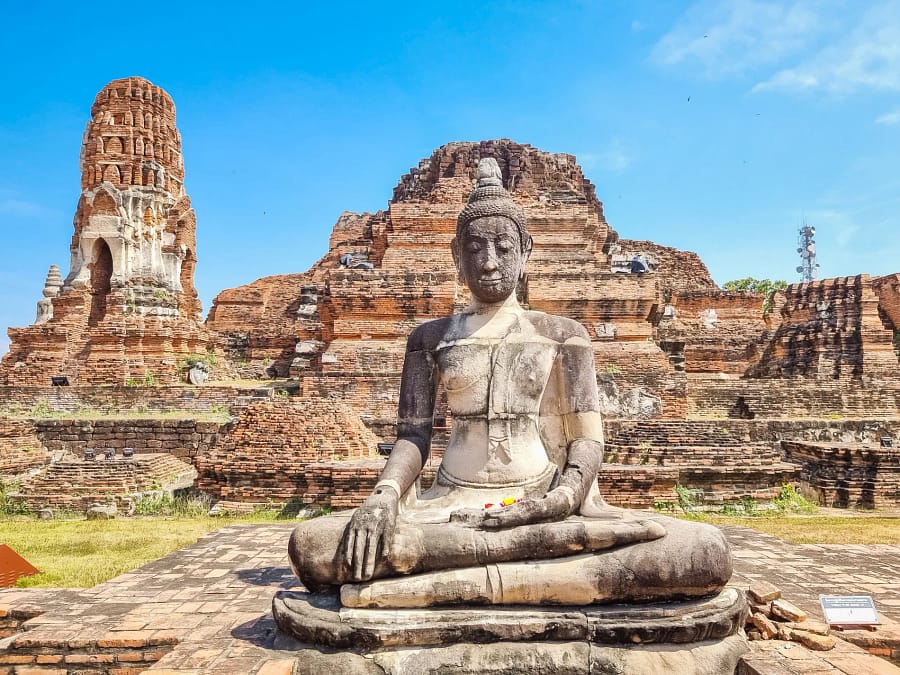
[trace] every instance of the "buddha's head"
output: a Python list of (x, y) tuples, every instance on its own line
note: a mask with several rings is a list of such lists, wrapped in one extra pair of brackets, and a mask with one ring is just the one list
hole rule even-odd
[(467, 285), (475, 298), (486, 303), (501, 303), (512, 295), (524, 273), (524, 268), (532, 249), (532, 239), (526, 229), (524, 213), (513, 201), (503, 186), (500, 168), (494, 158), (484, 158), (479, 161), (476, 186), (469, 198), (468, 203), (458, 217), (456, 236), (451, 245), (459, 276)]

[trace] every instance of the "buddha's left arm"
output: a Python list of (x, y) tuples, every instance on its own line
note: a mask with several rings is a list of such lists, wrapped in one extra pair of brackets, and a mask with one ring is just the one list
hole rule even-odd
[(580, 506), (597, 476), (602, 460), (604, 444), (604, 437), (597, 389), (594, 353), (587, 335), (572, 338), (561, 346), (557, 364), (558, 389), (561, 399), (558, 403), (568, 449), (566, 462), (558, 485), (572, 491), (574, 506), (573, 511)]

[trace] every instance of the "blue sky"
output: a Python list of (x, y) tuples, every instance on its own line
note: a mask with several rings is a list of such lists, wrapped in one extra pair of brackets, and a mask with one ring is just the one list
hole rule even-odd
[(79, 193), (79, 149), (94, 96), (109, 80), (132, 75), (144, 76), (173, 95), (183, 142), (187, 187), (199, 219), (197, 285), (207, 312), (216, 292), (271, 274), (303, 271), (326, 251), (331, 228), (342, 210), (373, 211), (384, 208), (399, 177), (443, 143), (502, 137), (577, 156), (605, 206), (608, 221), (625, 238), (646, 239), (700, 253), (717, 282), (748, 276), (797, 279), (796, 229), (803, 218), (816, 226), (822, 277), (900, 272), (900, 2), (893, 0), (674, 2), (653, 1), (505, 2), (277, 3), (185, 2), (96, 11), (75, 3), (31, 2), (4, 4), (0, 60), (0, 229), (5, 237), (0, 327), (29, 325), (50, 263), (68, 272), (72, 220)]

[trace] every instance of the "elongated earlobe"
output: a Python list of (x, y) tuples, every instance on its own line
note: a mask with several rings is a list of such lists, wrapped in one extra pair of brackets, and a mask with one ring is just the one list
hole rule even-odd
[(460, 254), (459, 251), (459, 244), (458, 240), (455, 236), (451, 243), (451, 252), (457, 272), (457, 278), (460, 283), (465, 283), (465, 277)]

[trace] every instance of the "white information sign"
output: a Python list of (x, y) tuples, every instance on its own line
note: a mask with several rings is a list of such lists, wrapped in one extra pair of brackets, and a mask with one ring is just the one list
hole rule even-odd
[(820, 595), (820, 601), (826, 622), (831, 625), (871, 625), (880, 624), (878, 614), (871, 596), (862, 595), (844, 596), (838, 596)]

